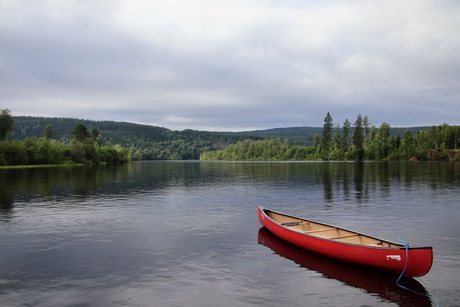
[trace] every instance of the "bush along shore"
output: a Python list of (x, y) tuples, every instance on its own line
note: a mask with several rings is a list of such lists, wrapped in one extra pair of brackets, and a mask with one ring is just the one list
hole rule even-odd
[(82, 142), (74, 140), (69, 144), (64, 144), (42, 138), (38, 139), (26, 139), (23, 141), (10, 140), (0, 141), (0, 166), (37, 165), (53, 165), (62, 164), (67, 165), (84, 164), (88, 165), (111, 164), (119, 164), (130, 161), (130, 150), (117, 145), (110, 145), (98, 146), (92, 139), (87, 139)]
[(131, 160), (132, 155), (130, 150), (119, 145), (101, 144), (101, 134), (95, 129), (89, 132), (86, 127), (82, 124), (77, 125), (73, 131), (74, 138), (68, 144), (51, 139), (53, 127), (47, 126), (41, 138), (26, 138), (23, 140), (13, 140), (9, 139), (9, 135), (14, 126), (9, 110), (2, 110), (0, 113), (0, 166), (20, 166), (43, 165), (77, 165), (82, 164), (86, 165), (117, 164), (123, 163)]

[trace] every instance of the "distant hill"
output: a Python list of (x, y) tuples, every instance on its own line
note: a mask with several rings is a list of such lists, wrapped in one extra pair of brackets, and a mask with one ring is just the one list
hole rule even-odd
[[(287, 140), (290, 145), (299, 145), (308, 146), (312, 145), (314, 136), (315, 134), (319, 134), (322, 138), (323, 128), (321, 127), (289, 127), (287, 128), (277, 128), (262, 130), (249, 131), (237, 132), (236, 134), (258, 137), (266, 139), (279, 138), (285, 140)], [(432, 127), (424, 127), (398, 127), (390, 128), (390, 134), (396, 136), (399, 134), (402, 137), (408, 128), (411, 132), (414, 137), (418, 130), (427, 130)], [(352, 134), (355, 128), (351, 127), (351, 132)]]
[(200, 153), (204, 150), (213, 150), (225, 148), (229, 144), (233, 144), (241, 140), (249, 138), (254, 140), (261, 139), (260, 137), (234, 133), (199, 131), (193, 130), (175, 131), (160, 127), (154, 126), (123, 122), (86, 120), (71, 118), (56, 118), (16, 116), (13, 118), (15, 126), (12, 135), (13, 139), (22, 140), (29, 137), (39, 137), (43, 136), (46, 125), (51, 125), (53, 130), (52, 139), (67, 143), (73, 139), (73, 130), (77, 125), (82, 124), (86, 126), (89, 132), (93, 129), (97, 129), (101, 135), (103, 143), (119, 144), (124, 147), (137, 149), (138, 159), (154, 160), (157, 159), (199, 159)]
[(172, 131), (168, 129), (159, 127), (122, 122), (108, 121), (98, 121), (69, 118), (58, 118), (14, 116), (13, 118), (15, 126), (12, 135), (14, 139), (20, 140), (29, 137), (39, 137), (43, 136), (44, 130), (49, 123), (53, 128), (53, 139), (65, 142), (70, 142), (73, 138), (73, 130), (77, 125), (82, 124), (86, 126), (89, 131), (95, 127), (102, 135), (105, 141), (114, 142), (121, 142), (125, 145), (130, 142), (135, 142), (138, 140), (149, 142), (165, 141), (171, 137)]
[(285, 140), (287, 140), (289, 144), (294, 145), (299, 145), (308, 146), (312, 144), (314, 135), (317, 134), (322, 134), (322, 127), (289, 127), (287, 128), (275, 128), (262, 130), (248, 131), (238, 132), (235, 134), (245, 135), (264, 138), (265, 139), (279, 138)]

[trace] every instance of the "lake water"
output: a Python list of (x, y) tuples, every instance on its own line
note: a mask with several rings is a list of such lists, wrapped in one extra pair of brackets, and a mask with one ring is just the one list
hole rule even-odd
[(436, 305), (428, 297), (412, 293), (395, 285), (396, 276), (348, 265), (303, 251), (278, 239), (261, 227), (257, 219), (256, 206), (262, 205), (268, 208), (357, 230), (394, 241), (401, 237), (413, 246), (433, 245), (435, 258), (431, 271), (420, 279), (404, 278), (403, 283), (414, 290), (436, 298), (440, 306), (460, 306), (460, 164), (413, 162), (390, 163), (300, 162), (234, 162), (161, 161), (131, 163), (117, 167), (26, 169), (0, 170), (0, 306), (427, 306)]

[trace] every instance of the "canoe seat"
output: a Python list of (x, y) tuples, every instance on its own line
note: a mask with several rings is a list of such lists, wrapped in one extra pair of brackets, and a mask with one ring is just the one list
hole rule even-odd
[(301, 224), (298, 222), (284, 222), (286, 223), (281, 223), (282, 226), (289, 227), (298, 226)]

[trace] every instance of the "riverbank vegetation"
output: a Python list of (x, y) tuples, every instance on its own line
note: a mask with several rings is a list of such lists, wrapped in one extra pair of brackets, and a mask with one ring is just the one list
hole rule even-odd
[(312, 145), (308, 146), (291, 145), (279, 138), (255, 141), (247, 140), (239, 142), (219, 151), (204, 151), (201, 155), (201, 160), (375, 160), (379, 161), (392, 160), (409, 160), (460, 161), (460, 153), (458, 149), (460, 138), (460, 127), (446, 124), (435, 126), (430, 129), (417, 131), (414, 136), (410, 129), (406, 129), (402, 134), (390, 135), (391, 126), (387, 123), (382, 123), (379, 128), (370, 125), (368, 116), (363, 117), (359, 114), (353, 127), (347, 118), (342, 127), (333, 124), (332, 116), (327, 112), (321, 136), (319, 133), (314, 136)]
[(393, 128), (387, 123), (383, 123), (378, 127), (371, 125), (368, 117), (359, 115), (353, 124), (347, 119), (340, 125), (334, 123), (330, 112), (326, 116), (323, 127), (297, 127), (239, 132), (213, 132), (192, 130), (174, 131), (160, 127), (122, 122), (81, 120), (68, 118), (12, 117), (8, 110), (0, 110), (0, 165), (5, 165), (94, 164), (114, 164), (139, 160), (189, 160), (193, 159), (212, 160), (374, 160), (411, 160), (456, 161), (460, 160), (460, 127), (446, 124), (430, 127)]
[(83, 124), (77, 125), (73, 131), (74, 138), (67, 144), (52, 139), (52, 128), (49, 124), (44, 129), (42, 138), (28, 137), (23, 140), (13, 140), (8, 138), (13, 128), (14, 122), (10, 114), (9, 110), (2, 110), (0, 114), (0, 166), (39, 165), (65, 165), (88, 164), (92, 165), (107, 164), (119, 164), (131, 160), (133, 154), (130, 150), (119, 145), (100, 144), (101, 136), (97, 129), (93, 129), (90, 133)]
[(154, 126), (123, 122), (85, 120), (70, 118), (51, 118), (19, 116), (14, 118), (14, 128), (11, 132), (11, 138), (17, 140), (23, 140), (27, 138), (39, 138), (44, 136), (44, 131), (50, 126), (52, 130), (52, 139), (59, 143), (69, 144), (74, 138), (72, 131), (76, 126), (81, 124), (87, 127), (89, 131), (96, 129), (100, 134), (99, 145), (115, 144), (128, 149), (133, 160), (182, 160), (199, 159), (202, 150), (218, 150), (226, 148), (230, 144), (234, 144), (245, 139), (260, 140), (264, 137), (252, 136), (242, 133), (198, 131), (189, 129), (181, 131), (175, 131), (165, 128)]
[(0, 165), (4, 166), (27, 165), (50, 165), (63, 164), (67, 165), (84, 164), (96, 165), (103, 164), (120, 164), (130, 160), (130, 150), (116, 145), (109, 145), (99, 146), (94, 141), (89, 138), (81, 142), (77, 140), (73, 140), (70, 144), (65, 144), (43, 138), (34, 139), (28, 138), (23, 141), (11, 140), (0, 141)]

